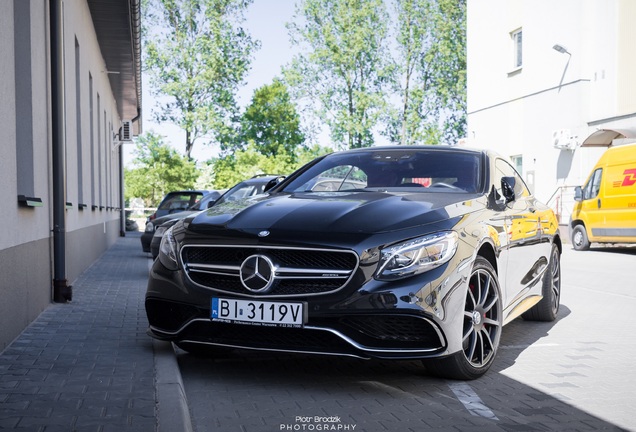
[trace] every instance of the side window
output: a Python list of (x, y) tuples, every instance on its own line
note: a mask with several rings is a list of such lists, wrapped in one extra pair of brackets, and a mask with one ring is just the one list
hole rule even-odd
[(595, 170), (588, 182), (583, 189), (583, 199), (590, 199), (595, 198), (598, 194), (600, 190), (601, 181), (602, 177), (602, 168), (598, 168), (600, 169)]
[(502, 177), (515, 177), (515, 196), (517, 199), (521, 197), (529, 196), (530, 194), (528, 189), (520, 175), (517, 172), (509, 163), (501, 159), (497, 159), (495, 163), (495, 169), (494, 182), (498, 193), (502, 196), (501, 187), (501, 181)]

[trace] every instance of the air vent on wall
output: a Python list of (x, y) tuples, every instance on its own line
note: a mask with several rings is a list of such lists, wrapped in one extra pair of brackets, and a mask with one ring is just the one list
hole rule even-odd
[(578, 147), (577, 136), (573, 136), (570, 130), (566, 129), (562, 129), (552, 132), (552, 139), (553, 147), (557, 149), (564, 150), (573, 150)]
[(122, 126), (121, 130), (120, 139), (122, 141), (132, 141), (132, 133), (133, 135), (132, 126), (132, 121), (122, 121)]

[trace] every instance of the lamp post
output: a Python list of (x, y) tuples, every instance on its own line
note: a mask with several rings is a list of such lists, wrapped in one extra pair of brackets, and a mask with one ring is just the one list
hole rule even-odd
[(562, 54), (566, 54), (569, 56), (565, 65), (561, 79), (559, 83), (558, 90), (558, 92), (560, 92), (569, 64), (572, 54), (563, 46), (559, 44), (555, 44), (552, 48), (556, 51)]
[(568, 54), (570, 57), (571, 55), (565, 47), (559, 44), (555, 44), (552, 48), (558, 52), (564, 54)]

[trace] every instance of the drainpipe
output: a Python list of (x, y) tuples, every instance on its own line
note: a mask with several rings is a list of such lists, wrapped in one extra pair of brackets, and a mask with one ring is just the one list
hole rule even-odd
[(50, 22), (51, 80), (52, 123), (53, 193), (53, 260), (54, 264), (53, 293), (53, 302), (64, 303), (72, 300), (72, 287), (68, 285), (66, 277), (66, 263), (65, 220), (66, 213), (65, 176), (64, 92), (64, 82), (62, 21), (63, 17), (62, 0), (50, 0)]
[[(119, 206), (120, 210), (120, 237), (125, 237), (126, 233), (126, 220), (125, 209), (124, 186), (124, 172), (123, 149), (123, 143), (119, 147), (119, 178), (120, 192), (119, 190), (120, 200)], [(120, 131), (121, 134), (121, 128)]]

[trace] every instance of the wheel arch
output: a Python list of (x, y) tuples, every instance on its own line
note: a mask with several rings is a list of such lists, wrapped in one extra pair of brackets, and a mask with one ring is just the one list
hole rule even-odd
[(491, 264), (497, 275), (499, 275), (497, 260), (497, 254), (495, 250), (493, 245), (489, 242), (485, 242), (478, 248), (477, 256), (480, 256), (486, 259)]
[(584, 221), (581, 219), (571, 219), (569, 223), (569, 236), (571, 239), (571, 235), (573, 230), (576, 226), (583, 226), (587, 234), (587, 228)]

